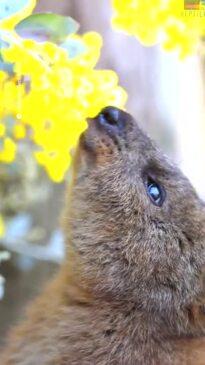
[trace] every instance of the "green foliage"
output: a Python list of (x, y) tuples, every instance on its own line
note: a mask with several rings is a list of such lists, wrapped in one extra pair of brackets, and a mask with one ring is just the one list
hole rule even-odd
[(22, 38), (26, 38), (33, 39), (37, 41), (49, 41), (53, 42), (57, 44), (61, 43), (65, 40), (67, 36), (77, 31), (79, 27), (78, 23), (70, 17), (67, 17), (56, 14), (50, 13), (38, 13), (29, 16), (18, 23), (15, 28), (17, 34), (21, 36)]

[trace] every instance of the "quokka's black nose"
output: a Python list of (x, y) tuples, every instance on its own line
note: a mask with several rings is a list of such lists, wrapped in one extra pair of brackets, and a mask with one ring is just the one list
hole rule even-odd
[(99, 113), (99, 114), (96, 119), (98, 120), (98, 121), (102, 126), (111, 130), (121, 131), (125, 128), (126, 122), (125, 113), (126, 115), (126, 113), (115, 107), (109, 106), (105, 108)]

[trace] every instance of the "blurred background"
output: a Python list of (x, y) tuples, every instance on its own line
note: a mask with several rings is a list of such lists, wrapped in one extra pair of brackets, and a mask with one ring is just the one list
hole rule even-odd
[[(112, 69), (119, 75), (120, 83), (127, 91), (129, 96), (127, 106), (127, 110), (134, 115), (144, 129), (159, 143), (161, 147), (183, 170), (193, 183), (201, 197), (205, 199), (205, 177), (203, 169), (205, 165), (205, 152), (204, 81), (204, 59), (196, 55), (189, 57), (184, 61), (179, 61), (175, 53), (166, 53), (157, 46), (145, 48), (133, 37), (129, 37), (119, 32), (114, 32), (110, 25), (111, 9), (109, 0), (100, 1), (80, 0), (39, 0), (36, 11), (50, 11), (65, 15), (70, 15), (80, 23), (82, 33), (92, 30), (99, 32), (103, 36), (104, 42), (101, 59), (97, 67)], [(60, 229), (60, 214), (64, 199), (65, 184), (54, 184), (43, 174), (37, 174), (31, 161), (22, 159), (20, 167), (7, 183), (2, 195), (8, 213), (12, 213), (6, 236), (1, 242), (1, 249), (7, 249), (11, 254), (11, 259), (1, 264), (1, 274), (6, 278), (4, 298), (0, 302), (0, 344), (4, 342), (6, 333), (12, 325), (22, 318), (25, 305), (40, 291), (42, 287), (55, 273), (63, 258), (64, 250), (63, 239)], [(0, 189), (6, 183), (0, 177)], [(24, 204), (26, 200), (30, 204)]]

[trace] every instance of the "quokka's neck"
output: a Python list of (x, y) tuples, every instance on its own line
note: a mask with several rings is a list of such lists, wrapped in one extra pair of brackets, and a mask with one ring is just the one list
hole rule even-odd
[[(62, 289), (64, 298), (69, 298), (64, 302), (69, 305), (78, 306), (81, 314), (81, 327), (85, 324), (89, 331), (89, 333), (93, 333), (102, 340), (102, 343), (113, 356), (121, 359), (127, 353), (133, 361), (127, 362), (118, 362), (119, 364), (152, 365), (187, 365), (186, 358), (189, 348), (188, 344), (193, 342), (205, 335), (203, 313), (201, 307), (195, 307), (178, 311), (168, 310), (163, 313), (141, 311), (135, 304), (128, 301), (121, 302), (117, 301), (115, 302), (110, 298), (94, 298), (91, 293), (82, 290), (80, 283), (76, 285), (75, 277), (67, 274), (64, 278), (64, 284)], [(135, 358), (140, 359), (138, 363)], [(65, 271), (67, 272), (67, 266)], [(116, 347), (116, 353), (114, 352)]]
[[(110, 311), (111, 323), (113, 324), (108, 332), (111, 343), (113, 339), (112, 336), (116, 336), (116, 338), (120, 338), (121, 344), (118, 345), (124, 347), (124, 352), (129, 351), (126, 349), (131, 349), (133, 356), (137, 352), (137, 358), (142, 359), (138, 364), (149, 365), (187, 365), (187, 355), (189, 358), (193, 355), (190, 353), (189, 346), (190, 345), (205, 335), (204, 326), (199, 323), (198, 318), (196, 320), (190, 317), (194, 315), (183, 311), (167, 318), (158, 314), (142, 312), (129, 305), (121, 308), (117, 307), (117, 306)], [(108, 309), (105, 305), (104, 309), (108, 314)], [(190, 364), (196, 364), (191, 362)]]
[[(80, 272), (80, 265), (75, 264), (75, 270), (71, 264), (70, 267), (64, 264), (64, 287), (69, 297), (74, 301), (79, 302), (83, 301), (95, 309), (97, 314), (99, 309), (105, 313), (107, 312), (111, 316), (115, 317), (115, 321), (122, 322), (129, 326), (131, 331), (138, 337), (140, 341), (146, 341), (153, 338), (170, 338), (178, 340), (180, 338), (196, 338), (200, 336), (205, 336), (205, 305), (201, 304), (195, 304), (183, 307), (179, 305), (174, 308), (168, 306), (161, 311), (155, 308), (147, 310), (145, 304), (143, 307), (133, 302), (129, 301), (129, 297), (127, 300), (114, 300), (113, 296), (99, 295), (99, 297), (93, 294), (91, 287), (86, 285), (82, 281), (81, 275), (78, 276), (78, 269)], [(143, 338), (144, 334), (146, 334), (147, 338)], [(74, 261), (73, 259), (69, 261)]]

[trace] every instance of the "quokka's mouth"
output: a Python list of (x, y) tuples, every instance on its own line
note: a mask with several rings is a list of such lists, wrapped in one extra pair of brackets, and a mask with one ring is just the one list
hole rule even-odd
[(117, 108), (113, 107), (106, 107), (94, 118), (88, 120), (88, 129), (81, 135), (80, 140), (80, 147), (87, 151), (95, 154), (112, 155), (117, 151), (121, 151), (122, 142), (125, 142), (126, 130), (127, 118), (128, 114)]
[(93, 121), (89, 121), (89, 125), (87, 130), (81, 135), (79, 143), (80, 148), (84, 151), (94, 156), (105, 155), (110, 155), (114, 154), (114, 150), (116, 149), (117, 143), (117, 142), (114, 137), (109, 135), (106, 130), (103, 130), (99, 125), (98, 121), (96, 121), (96, 119), (91, 120)]

